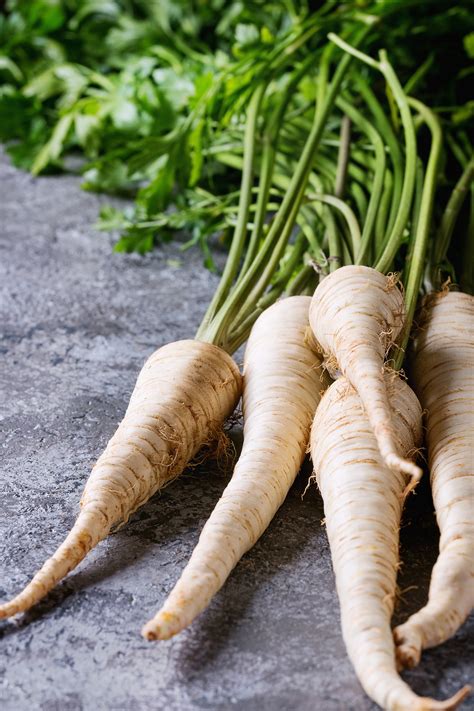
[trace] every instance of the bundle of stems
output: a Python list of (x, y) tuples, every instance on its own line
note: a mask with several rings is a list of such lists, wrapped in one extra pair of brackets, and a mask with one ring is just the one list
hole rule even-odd
[[(292, 100), (308, 75), (310, 59), (297, 59), (298, 50), (328, 27), (323, 14), (303, 25), (253, 73), (248, 86), (239, 86), (234, 99), (246, 106), (244, 130), (238, 125), (212, 144), (212, 160), (241, 172), (240, 190), (231, 190), (223, 197), (196, 190), (194, 209), (224, 209), (220, 224), (233, 229), (222, 277), (194, 339), (166, 345), (152, 355), (141, 372), (124, 419), (93, 470), (84, 490), (81, 513), (65, 541), (18, 596), (0, 607), (0, 616), (13, 615), (34, 605), (94, 547), (156, 491), (178, 476), (198, 450), (215, 438), (243, 392), (244, 446), (231, 480), (204, 529), (194, 553), (162, 609), (142, 629), (148, 640), (165, 639), (182, 630), (202, 612), (239, 560), (264, 532), (294, 481), (310, 443), (315, 474), (323, 499), (347, 649), (364, 689), (383, 709), (453, 709), (467, 694), (466, 688), (444, 703), (417, 697), (399, 676), (397, 664), (416, 664), (422, 648), (444, 641), (464, 619), (472, 602), (463, 562), (472, 533), (472, 520), (465, 521), (465, 480), (446, 465), (453, 447), (453, 427), (462, 443), (460, 461), (466, 462), (466, 427), (456, 419), (439, 435), (433, 400), (449, 401), (448, 383), (424, 383), (425, 364), (415, 365), (413, 385), (427, 411), (433, 488), (447, 481), (453, 492), (448, 509), (461, 500), (461, 515), (445, 523), (446, 494), (435, 496), (444, 546), (451, 552), (441, 556), (428, 606), (396, 631), (396, 645), (390, 627), (396, 591), (399, 529), (404, 499), (422, 477), (416, 458), (422, 435), (422, 406), (400, 375), (422, 287), (439, 290), (449, 257), (449, 247), (465, 195), (470, 191), (469, 227), (474, 223), (473, 163), (467, 138), (450, 135), (450, 149), (464, 168), (435, 231), (434, 211), (445, 144), (440, 118), (412, 94), (428, 65), (420, 68), (404, 87), (384, 50), (374, 59), (359, 48), (370, 39), (375, 19), (364, 15), (341, 36), (331, 33), (320, 49), (316, 85), (311, 105)], [(439, 580), (450, 578), (464, 592), (455, 606), (453, 590), (440, 604)], [(462, 371), (468, 359), (467, 349), (459, 342), (463, 356), (442, 350), (454, 371)], [(415, 358), (432, 358), (430, 336), (418, 339)], [(243, 380), (232, 355), (247, 340)], [(374, 73), (382, 79), (390, 110), (372, 87)], [(217, 101), (218, 91), (213, 87), (195, 109), (192, 122), (209, 101)], [(172, 216), (162, 215), (145, 223), (146, 229), (166, 224)], [(420, 131), (430, 134), (428, 157), (423, 154)], [(468, 297), (461, 308), (472, 319), (472, 299)], [(472, 284), (471, 273), (463, 270), (463, 284)], [(226, 143), (232, 134), (232, 142), (242, 141), (241, 151)], [(465, 255), (472, 255), (472, 240), (466, 240)], [(275, 82), (283, 77), (283, 89), (275, 93)], [(244, 59), (239, 70), (249, 70)]]

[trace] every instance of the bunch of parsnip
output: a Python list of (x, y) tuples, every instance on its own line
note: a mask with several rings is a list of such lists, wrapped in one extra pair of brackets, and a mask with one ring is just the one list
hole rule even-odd
[[(371, 32), (373, 18), (364, 17), (348, 29), (344, 39), (332, 34), (323, 42), (310, 121), (307, 107), (293, 104), (293, 91), (306, 79), (307, 61), (298, 61), (296, 48), (308, 41), (304, 27), (287, 50), (296, 53), (294, 65), (278, 98), (272, 89), (279, 64), (274, 58), (253, 88), (247, 104), (242, 156), (236, 156), (241, 180), (234, 230), (222, 278), (195, 338), (165, 345), (152, 354), (141, 371), (124, 418), (86, 482), (79, 515), (69, 536), (20, 594), (0, 607), (1, 618), (23, 612), (39, 601), (101, 541), (158, 490), (180, 474), (200, 448), (215, 438), (243, 395), (244, 445), (230, 481), (204, 528), (195, 551), (161, 610), (142, 629), (148, 640), (167, 639), (191, 623), (221, 587), (238, 561), (265, 531), (295, 479), (310, 444), (316, 480), (322, 493), (347, 649), (365, 691), (384, 709), (399, 711), (454, 708), (468, 693), (467, 687), (445, 703), (417, 697), (397, 673), (402, 665), (415, 665), (423, 648), (447, 640), (465, 619), (473, 603), (473, 533), (472, 422), (474, 402), (473, 359), (474, 304), (471, 295), (442, 290), (450, 240), (473, 177), (473, 164), (465, 135), (451, 147), (464, 169), (435, 231), (434, 206), (444, 144), (440, 119), (411, 94), (420, 76), (403, 88), (385, 52), (376, 60), (361, 51)], [(441, 553), (434, 570), (428, 605), (392, 633), (390, 623), (395, 600), (400, 522), (404, 500), (423, 474), (415, 460), (422, 443), (422, 408), (426, 414), (426, 437), (434, 500), (441, 532)], [(431, 293), (424, 301), (413, 348), (412, 391), (400, 372), (424, 278)], [(392, 117), (369, 84), (380, 75), (391, 102)], [(417, 137), (424, 125), (432, 136), (427, 162)], [(242, 376), (231, 355), (247, 340)], [(258, 147), (259, 131), (266, 137), (265, 151)], [(221, 150), (222, 161), (235, 158)], [(273, 112), (261, 110), (270, 100)]]

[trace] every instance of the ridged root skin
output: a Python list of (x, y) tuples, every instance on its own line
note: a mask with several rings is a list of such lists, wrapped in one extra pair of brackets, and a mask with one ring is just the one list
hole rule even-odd
[(204, 444), (211, 440), (224, 420), (233, 410), (241, 394), (241, 375), (235, 362), (225, 351), (211, 344), (192, 340), (183, 340), (166, 345), (154, 352), (146, 362), (139, 375), (124, 418), (95, 465), (85, 486), (81, 501), (81, 510), (74, 526), (65, 540), (20, 594), (12, 600), (0, 606), (0, 618), (8, 617), (27, 610), (39, 601), (69, 572), (78, 565), (95, 545), (107, 536), (113, 527), (128, 520), (129, 516), (158, 490), (180, 474), (186, 465)]
[[(407, 476), (403, 473), (389, 469), (384, 462), (360, 397), (346, 378), (341, 377), (326, 391), (316, 412), (311, 433), (311, 451), (316, 477), (324, 502), (325, 517), (341, 611), (342, 632), (348, 653), (360, 681), (367, 694), (386, 711), (427, 711), (437, 709), (454, 709), (467, 692), (466, 688), (448, 701), (441, 702), (418, 697), (397, 674), (394, 642), (390, 625), (394, 604), (398, 563), (399, 528)], [(421, 409), (415, 394), (404, 381), (385, 375), (385, 383), (394, 420), (398, 448), (403, 456), (419, 444), (421, 437)]]
[(383, 458), (389, 468), (409, 474), (412, 480), (411, 487), (421, 479), (422, 471), (416, 464), (400, 452), (384, 379), (384, 358), (403, 327), (405, 316), (403, 296), (393, 276), (386, 276), (369, 267), (349, 265), (341, 268), (324, 278), (315, 291), (310, 309), (310, 323), (314, 334), (326, 358), (327, 366), (333, 376), (339, 370), (357, 391), (363, 403)]
[(143, 629), (143, 636), (149, 640), (167, 639), (188, 626), (207, 606), (245, 552), (252, 547), (265, 530), (286, 496), (302, 464), (309, 438), (311, 422), (323, 389), (327, 386), (328, 378), (323, 375), (320, 358), (305, 344), (304, 335), (307, 328), (310, 297), (299, 296), (289, 298), (275, 304), (262, 314), (253, 327), (245, 352), (243, 385), (244, 439), (242, 451), (231, 480), (202, 531), (199, 541), (189, 562), (161, 610)]
[(418, 664), (423, 649), (438, 645), (453, 636), (468, 616), (474, 605), (474, 322), (474, 298), (470, 295), (453, 292), (445, 292), (428, 298), (424, 308), (420, 328), (415, 341), (413, 364), (413, 384), (425, 412), (426, 440), (433, 498), (437, 520), (441, 535), (439, 556), (433, 568), (427, 604), (394, 631), (400, 666), (412, 667)]

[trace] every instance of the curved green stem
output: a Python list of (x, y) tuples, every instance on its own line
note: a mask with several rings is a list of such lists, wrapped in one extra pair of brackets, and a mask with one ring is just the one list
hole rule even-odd
[(294, 244), (291, 245), (291, 250), (288, 258), (275, 277), (273, 281), (273, 286), (281, 286), (283, 290), (288, 282), (302, 260), (306, 247), (306, 240), (303, 231), (299, 231), (295, 239)]
[(354, 74), (355, 83), (363, 97), (373, 116), (378, 130), (388, 148), (388, 151), (393, 168), (392, 195), (392, 199), (390, 207), (390, 212), (386, 221), (386, 234), (390, 233), (394, 224), (398, 210), (403, 183), (403, 160), (398, 140), (386, 116), (380, 103), (374, 93), (363, 78), (359, 74)]
[(334, 190), (336, 197), (342, 198), (345, 191), (350, 151), (351, 129), (351, 119), (347, 113), (342, 118), (340, 134), (340, 141), (337, 162), (335, 183)]
[[(377, 213), (375, 229), (375, 237), (373, 245), (373, 254), (377, 254), (381, 253), (387, 231), (387, 227), (393, 187), (393, 179), (391, 171), (386, 171), (384, 179), (384, 186), (379, 206)], [(372, 254), (372, 263), (374, 258)]]
[(369, 203), (365, 193), (360, 184), (356, 182), (353, 182), (350, 187), (350, 194), (351, 194), (357, 209), (361, 222), (364, 222), (366, 218)]
[(360, 248), (355, 256), (355, 264), (366, 264), (371, 244), (371, 241), (383, 188), (385, 169), (386, 163), (384, 143), (380, 135), (377, 131), (370, 123), (352, 104), (341, 97), (338, 99), (337, 104), (368, 137), (374, 147), (375, 153), (375, 169), (370, 198), (365, 217), (361, 240)]
[(314, 274), (314, 270), (312, 264), (306, 264), (303, 268), (289, 285), (285, 293), (288, 297), (296, 294), (301, 294), (305, 286)]
[(431, 53), (427, 58), (416, 70), (406, 83), (405, 82), (404, 90), (407, 95), (411, 94), (417, 87), (431, 68), (433, 64), (435, 57), (434, 53)]
[[(230, 326), (231, 322), (238, 324), (243, 322), (255, 307), (271, 280), (272, 275), (282, 256), (292, 232), (304, 195), (309, 174), (313, 165), (315, 153), (319, 146), (327, 120), (352, 57), (346, 53), (340, 60), (328, 90), (323, 109), (315, 113), (312, 127), (300, 158), (291, 178), (289, 188), (256, 257), (243, 278), (227, 298), (219, 313), (213, 312), (211, 319), (207, 318), (199, 329), (197, 337), (228, 348), (228, 341), (232, 339)], [(357, 31), (354, 42), (359, 43), (371, 29), (366, 26)]]
[(247, 234), (247, 225), (250, 208), (252, 187), (254, 175), (254, 165), (256, 142), (256, 131), (259, 112), (267, 85), (261, 84), (256, 89), (249, 104), (244, 143), (244, 160), (237, 222), (232, 240), (231, 246), (221, 280), (208, 308), (196, 336), (198, 338), (203, 334), (227, 296), (238, 269)]
[(320, 119), (320, 115), (324, 108), (324, 101), (326, 96), (328, 83), (330, 61), (334, 51), (334, 45), (326, 45), (321, 56), (321, 58), (318, 69), (318, 74), (316, 94), (316, 120)]
[(343, 216), (347, 224), (351, 238), (352, 255), (356, 254), (360, 248), (361, 240), (361, 234), (359, 225), (356, 217), (349, 205), (339, 198), (332, 195), (318, 195), (310, 194), (307, 198), (307, 202), (318, 201), (336, 208)]
[(283, 99), (276, 110), (264, 135), (261, 167), (256, 211), (254, 223), (244, 261), (238, 282), (246, 272), (257, 254), (258, 246), (268, 209), (267, 202), (271, 185), (277, 147), (277, 141), (285, 113), (293, 95), (294, 90), (308, 69), (312, 57), (309, 57), (293, 75), (285, 90)]
[[(419, 220), (425, 175), (424, 166), (421, 158), (417, 158), (417, 162), (415, 184), (415, 193), (413, 203), (411, 222), (411, 232), (413, 236), (416, 235), (417, 228)], [(407, 260), (409, 265), (411, 261), (411, 254)], [(414, 239), (411, 239), (411, 245), (414, 245)]]
[(417, 100), (409, 97), (408, 102), (421, 116), (430, 130), (432, 139), (430, 153), (424, 183), (409, 272), (405, 284), (406, 320), (404, 326), (401, 344), (395, 360), (395, 369), (400, 369), (408, 342), (422, 279), (430, 229), (440, 160), (442, 148), (442, 132), (439, 120), (435, 114), (423, 104)]
[[(334, 192), (337, 197), (342, 198), (345, 191), (350, 153), (351, 127), (350, 117), (344, 115), (341, 122), (336, 172), (334, 184)], [(329, 253), (331, 258), (330, 265), (330, 271), (334, 271), (340, 265), (342, 257), (342, 246), (340, 236), (338, 231), (331, 211), (327, 209), (326, 220), (326, 232), (323, 239), (328, 241)]]
[(474, 180), (474, 157), (467, 164), (450, 197), (443, 213), (441, 221), (434, 240), (431, 264), (432, 278), (434, 284), (439, 288), (439, 268), (446, 257), (449, 246), (457, 219), (465, 198)]
[(374, 267), (385, 274), (390, 268), (403, 238), (403, 233), (409, 217), (415, 184), (417, 151), (416, 136), (413, 120), (406, 95), (405, 95), (396, 75), (388, 61), (386, 54), (382, 50), (380, 68), (386, 79), (392, 91), (399, 110), (404, 129), (406, 148), (405, 167), (403, 185), (397, 216), (382, 254), (376, 263)]
[(302, 207), (297, 217), (297, 223), (305, 237), (310, 251), (312, 255), (315, 259), (321, 258), (324, 254), (321, 241), (316, 231), (313, 226), (313, 221), (309, 219), (305, 212), (304, 207)]
[[(346, 250), (345, 241), (341, 232), (338, 228), (332, 210), (320, 201), (316, 201), (315, 211), (320, 221), (324, 226), (324, 231), (321, 249), (318, 254), (312, 254), (314, 261), (320, 265), (323, 265), (322, 269), (323, 273), (333, 271), (344, 263), (344, 258)], [(312, 173), (308, 182), (308, 188), (312, 190), (317, 194), (325, 194), (331, 187), (334, 181), (324, 181), (317, 173)], [(310, 207), (311, 201), (307, 200), (300, 211), (302, 212)], [(326, 258), (325, 248), (330, 256)]]
[(345, 244), (341, 237), (333, 214), (331, 210), (327, 207), (325, 217), (326, 231), (328, 242), (328, 258), (329, 272), (331, 273), (347, 262), (345, 259)]

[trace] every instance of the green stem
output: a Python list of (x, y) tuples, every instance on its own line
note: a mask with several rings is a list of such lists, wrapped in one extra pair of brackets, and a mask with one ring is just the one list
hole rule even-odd
[(344, 256), (344, 247), (332, 211), (326, 207), (325, 214), (326, 231), (328, 242), (328, 249), (329, 256), (328, 258), (329, 270), (330, 274), (345, 263)]
[[(321, 242), (317, 233), (313, 225), (313, 220), (308, 219), (308, 217), (305, 213), (304, 207), (302, 207), (297, 218), (297, 223), (304, 235), (312, 256), (317, 259), (324, 255)], [(315, 216), (319, 218), (319, 214)]]
[(407, 95), (411, 94), (417, 87), (431, 68), (433, 64), (435, 57), (434, 53), (431, 53), (427, 58), (416, 70), (406, 83), (404, 87), (404, 90)]
[(348, 114), (343, 116), (341, 124), (340, 137), (340, 142), (337, 161), (335, 187), (334, 185), (334, 190), (336, 197), (342, 198), (345, 191), (350, 150), (351, 130), (351, 120)]
[[(322, 248), (318, 253), (312, 255), (315, 261), (320, 264), (324, 264), (324, 267), (328, 267), (328, 271), (333, 271), (343, 263), (343, 241), (332, 212), (329, 207), (319, 201), (315, 210), (317, 216), (324, 226), (325, 231), (323, 235)], [(324, 183), (319, 175), (312, 173), (308, 182), (308, 186), (318, 194), (322, 194), (326, 192)], [(310, 202), (302, 207), (301, 212), (308, 208)], [(326, 246), (329, 254), (329, 258), (326, 257), (324, 250)]]
[(360, 247), (355, 259), (355, 264), (366, 264), (371, 244), (371, 240), (383, 188), (386, 161), (385, 156), (385, 149), (383, 141), (376, 129), (365, 118), (351, 103), (340, 97), (337, 103), (360, 129), (367, 135), (374, 147), (375, 153), (375, 170), (371, 193), (363, 228)]
[(256, 89), (249, 103), (244, 142), (244, 161), (242, 174), (241, 189), (238, 212), (238, 218), (226, 264), (218, 287), (208, 308), (195, 338), (200, 338), (228, 295), (233, 281), (237, 273), (247, 234), (247, 226), (251, 200), (252, 187), (254, 175), (254, 165), (256, 142), (256, 132), (259, 113), (264, 94), (267, 86), (261, 83)]
[(334, 49), (334, 45), (327, 45), (323, 51), (318, 68), (318, 74), (316, 94), (316, 120), (318, 120), (322, 111), (324, 110), (324, 104), (327, 91), (330, 63), (330, 62)]
[(474, 179), (474, 157), (466, 166), (449, 199), (445, 209), (438, 229), (434, 240), (432, 264), (431, 265), (433, 283), (438, 287), (442, 285), (439, 283), (440, 267), (445, 260), (456, 222), (466, 196)]
[(288, 297), (296, 294), (301, 294), (304, 287), (310, 277), (314, 274), (314, 270), (312, 264), (307, 264), (303, 268), (289, 285), (285, 293)]
[[(350, 152), (351, 128), (350, 118), (346, 115), (344, 115), (341, 122), (340, 135), (334, 190), (336, 197), (342, 198), (345, 191)], [(332, 258), (330, 264), (330, 271), (333, 271), (340, 265), (342, 253), (342, 246), (339, 233), (337, 229), (331, 212), (328, 209), (327, 213), (328, 223), (326, 230), (325, 240), (327, 238), (329, 249), (329, 253)]]
[(384, 179), (384, 186), (377, 214), (375, 229), (375, 238), (373, 246), (375, 255), (381, 253), (382, 249), (388, 229), (388, 223), (390, 206), (394, 188), (392, 173), (387, 170)]
[(350, 191), (359, 215), (361, 222), (364, 222), (365, 220), (368, 208), (368, 200), (364, 191), (358, 183), (353, 182), (351, 186)]
[(258, 244), (261, 237), (268, 209), (268, 200), (272, 182), (272, 178), (275, 156), (275, 148), (270, 137), (267, 134), (263, 139), (262, 157), (257, 202), (254, 222), (245, 256), (240, 278), (254, 259), (258, 249)]
[(415, 184), (417, 151), (416, 136), (413, 120), (407, 99), (395, 73), (387, 60), (385, 52), (382, 51), (380, 68), (386, 79), (392, 91), (399, 110), (404, 129), (406, 149), (405, 167), (403, 185), (397, 216), (391, 232), (388, 238), (382, 254), (374, 267), (385, 274), (390, 268), (403, 238), (403, 233), (409, 217)]
[(276, 110), (264, 135), (261, 167), (256, 212), (252, 231), (238, 282), (246, 272), (256, 256), (266, 216), (268, 211), (267, 206), (269, 193), (271, 186), (279, 133), (287, 107), (293, 96), (294, 90), (308, 69), (312, 56), (302, 64), (299, 70), (295, 72), (285, 90), (283, 99)]
[(336, 208), (343, 216), (347, 224), (351, 238), (352, 256), (357, 253), (360, 248), (361, 240), (361, 234), (359, 225), (356, 217), (349, 205), (339, 198), (332, 195), (317, 195), (311, 194), (307, 197), (308, 202), (318, 201)]
[(447, 142), (459, 164), (464, 168), (469, 161), (469, 157), (465, 153), (462, 146), (460, 146), (458, 142), (448, 133), (446, 138)]
[[(415, 185), (415, 193), (412, 212), (411, 223), (411, 231), (415, 236), (419, 220), (425, 175), (423, 161), (418, 156), (417, 163)], [(409, 258), (407, 263), (411, 264), (411, 258)], [(412, 240), (413, 244), (414, 240)]]
[(430, 151), (423, 189), (419, 215), (410, 267), (405, 286), (406, 319), (403, 331), (401, 345), (395, 360), (395, 369), (400, 369), (403, 361), (410, 334), (418, 296), (422, 280), (426, 253), (431, 224), (442, 145), (442, 130), (437, 116), (423, 104), (417, 100), (409, 97), (408, 102), (421, 116), (430, 130), (432, 138)]
[[(298, 163), (292, 175), (289, 188), (275, 217), (262, 246), (248, 271), (226, 300), (219, 313), (213, 314), (213, 319), (206, 319), (198, 331), (197, 338), (211, 342), (226, 348), (229, 340), (233, 338), (229, 331), (231, 322), (242, 323), (255, 307), (268, 285), (273, 273), (281, 258), (292, 231), (304, 194), (307, 182), (329, 113), (332, 108), (352, 57), (346, 53), (340, 60), (327, 93), (323, 110), (316, 112), (311, 130)], [(356, 32), (355, 43), (359, 43), (371, 29), (367, 26)]]
[(388, 148), (389, 155), (393, 166), (393, 187), (392, 200), (385, 234), (389, 234), (393, 227), (399, 207), (403, 183), (403, 162), (402, 155), (397, 138), (387, 118), (379, 101), (364, 79), (360, 75), (355, 74), (355, 82), (358, 88), (374, 117), (377, 129)]
[(379, 62), (355, 47), (351, 45), (347, 42), (334, 33), (328, 33), (328, 39), (332, 42), (338, 46), (344, 51), (375, 69), (380, 69), (380, 62)]
[[(279, 211), (267, 235), (257, 258), (245, 276), (241, 284), (241, 291), (238, 295), (238, 287), (235, 293), (240, 297), (242, 305), (239, 314), (243, 317), (252, 309), (252, 305), (258, 301), (268, 285), (272, 275), (277, 267), (292, 233), (304, 194), (306, 184), (302, 182), (296, 189), (294, 193), (294, 201), (287, 221), (283, 224), (279, 233), (272, 233)], [(280, 234), (275, 244), (274, 234)], [(280, 211), (285, 203), (283, 201)], [(285, 198), (289, 195), (287, 191)]]
[(405, 283), (409, 273), (412, 262), (414, 249), (416, 244), (416, 237), (421, 207), (425, 175), (424, 168), (422, 160), (418, 157), (415, 184), (415, 194), (413, 202), (410, 231), (409, 247), (405, 261), (405, 266), (402, 277), (402, 282)]
[(291, 252), (289, 257), (278, 273), (276, 275), (274, 279), (274, 285), (284, 288), (300, 264), (304, 254), (307, 245), (304, 233), (301, 230), (297, 235), (293, 245), (291, 245)]

